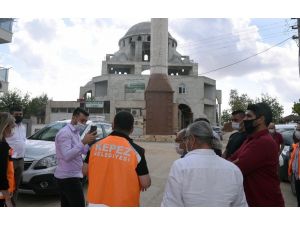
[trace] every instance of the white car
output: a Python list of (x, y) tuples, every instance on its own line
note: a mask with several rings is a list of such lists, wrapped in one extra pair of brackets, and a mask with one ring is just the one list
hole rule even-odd
[[(57, 164), (55, 146), (55, 137), (59, 130), (69, 123), (70, 123), (70, 120), (64, 120), (52, 123), (43, 128), (28, 138), (26, 142), (26, 147), (24, 161), (24, 169), (22, 181), (19, 188), (21, 193), (50, 194), (57, 194), (57, 185), (54, 178), (54, 174)], [(82, 139), (86, 133), (89, 132), (91, 125), (97, 126), (97, 138), (95, 139), (100, 139), (110, 134), (112, 130), (111, 124), (104, 122), (96, 122), (88, 121), (84, 129), (80, 133)]]

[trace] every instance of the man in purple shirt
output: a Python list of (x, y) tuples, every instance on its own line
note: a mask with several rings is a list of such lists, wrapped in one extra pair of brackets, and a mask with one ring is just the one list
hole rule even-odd
[(96, 131), (93, 133), (87, 133), (81, 141), (79, 132), (84, 128), (88, 118), (89, 113), (84, 110), (80, 108), (76, 108), (73, 113), (71, 123), (62, 128), (57, 134), (55, 139), (56, 153), (58, 164), (54, 176), (56, 177), (60, 191), (61, 201), (61, 206), (66, 207), (85, 206), (85, 201), (81, 181), (83, 177), (82, 170), (83, 163), (82, 154), (86, 154), (89, 148), (88, 144), (94, 142), (96, 137)]

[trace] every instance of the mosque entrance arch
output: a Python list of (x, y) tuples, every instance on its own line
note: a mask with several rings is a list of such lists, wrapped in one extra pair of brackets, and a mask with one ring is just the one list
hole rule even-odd
[(193, 114), (191, 109), (188, 105), (184, 104), (179, 104), (178, 107), (178, 114), (179, 124), (178, 124), (180, 129), (186, 128), (189, 124), (193, 122)]

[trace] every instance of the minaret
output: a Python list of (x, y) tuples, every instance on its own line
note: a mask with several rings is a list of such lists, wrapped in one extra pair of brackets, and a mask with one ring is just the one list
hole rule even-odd
[(151, 38), (150, 61), (150, 76), (149, 80), (148, 85), (145, 92), (146, 108), (146, 135), (170, 135), (174, 133), (173, 126), (173, 91), (169, 81), (167, 73), (168, 73), (168, 18), (155, 18), (151, 20)]

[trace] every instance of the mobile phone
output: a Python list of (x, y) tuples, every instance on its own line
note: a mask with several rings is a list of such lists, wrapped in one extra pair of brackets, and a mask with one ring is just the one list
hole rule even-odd
[(97, 131), (97, 126), (92, 125), (90, 129), (89, 133), (95, 133), (93, 132)]

